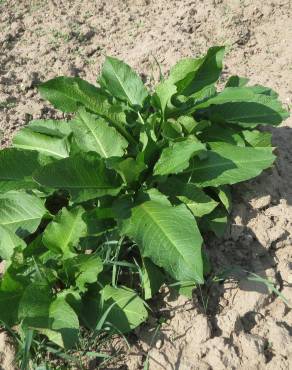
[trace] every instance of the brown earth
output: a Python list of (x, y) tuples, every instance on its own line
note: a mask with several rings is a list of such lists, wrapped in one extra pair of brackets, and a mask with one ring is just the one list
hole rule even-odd
[[(201, 55), (212, 45), (225, 44), (227, 49), (223, 79), (232, 74), (249, 77), (252, 83), (267, 85), (278, 91), (287, 108), (291, 108), (292, 90), (292, 0), (203, 0), (158, 0), (56, 1), (0, 0), (0, 86), (0, 126), (4, 131), (2, 145), (7, 145), (13, 132), (32, 118), (56, 117), (61, 115), (40, 99), (35, 87), (38, 82), (60, 75), (80, 76), (94, 83), (105, 54), (116, 56), (123, 59), (137, 69), (146, 80), (158, 75), (155, 56), (165, 71), (181, 57)], [(280, 299), (259, 285), (242, 278), (239, 283), (230, 279), (223, 284), (210, 284), (190, 302), (181, 297), (174, 300), (167, 295), (152, 304), (159, 306), (153, 315), (164, 315), (167, 319), (153, 341), (156, 322), (153, 316), (146, 325), (136, 330), (136, 338), (131, 351), (120, 364), (108, 365), (107, 369), (142, 369), (146, 353), (150, 357), (150, 370), (237, 369), (292, 369), (292, 310)], [(292, 302), (292, 129), (292, 120), (288, 119), (280, 128), (273, 128), (273, 142), (277, 149), (278, 159), (273, 169), (267, 171), (255, 180), (236, 186), (233, 192), (234, 206), (229, 230), (221, 240), (209, 238), (207, 245), (215, 270), (236, 265), (273, 280), (283, 295)], [(9, 345), (3, 353), (3, 334), (0, 338), (0, 368), (9, 369)]]

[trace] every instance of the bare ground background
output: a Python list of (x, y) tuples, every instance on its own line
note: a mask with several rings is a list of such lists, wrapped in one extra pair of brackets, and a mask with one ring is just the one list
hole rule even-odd
[[(279, 92), (282, 101), (291, 109), (292, 89), (292, 0), (180, 0), (112, 0), (56, 1), (0, 0), (0, 127), (5, 132), (0, 145), (8, 145), (13, 132), (33, 118), (56, 117), (60, 115), (39, 97), (36, 88), (37, 83), (59, 75), (80, 76), (94, 83), (105, 54), (116, 56), (123, 59), (139, 71), (146, 81), (152, 76), (157, 77), (154, 55), (165, 71), (181, 57), (201, 55), (212, 45), (225, 44), (227, 49), (223, 79), (232, 74), (249, 77), (252, 82), (269, 86)], [(292, 311), (278, 298), (259, 286), (241, 280), (239, 284), (231, 281), (207, 287), (191, 301), (161, 295), (153, 303), (153, 317), (132, 336), (133, 348), (119, 362), (104, 368), (137, 370), (142, 368), (146, 352), (150, 356), (150, 370), (265, 369), (292, 369)], [(271, 278), (287, 299), (292, 301), (292, 122), (291, 118), (281, 127), (273, 129), (273, 143), (277, 148), (278, 160), (273, 168), (254, 180), (233, 188), (234, 207), (229, 230), (221, 240), (211, 238), (207, 244), (215, 270), (234, 265), (239, 265), (262, 276)], [(12, 369), (10, 347), (5, 344), (6, 337), (3, 332), (0, 336), (0, 368)], [(155, 341), (151, 343), (157, 320), (162, 315), (166, 319)], [(123, 344), (118, 340), (113, 346), (123, 349)]]

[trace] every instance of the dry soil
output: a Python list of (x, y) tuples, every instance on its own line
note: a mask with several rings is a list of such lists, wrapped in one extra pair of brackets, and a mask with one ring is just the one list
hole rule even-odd
[[(158, 77), (155, 56), (165, 71), (181, 57), (201, 55), (212, 45), (225, 44), (227, 48), (223, 79), (232, 74), (249, 77), (252, 83), (267, 85), (278, 91), (287, 108), (291, 108), (292, 90), (292, 0), (175, 0), (110, 0), (82, 1), (58, 0), (52, 1), (0, 0), (0, 126), (4, 132), (2, 146), (8, 145), (13, 133), (31, 119), (62, 116), (41, 99), (35, 87), (38, 83), (58, 75), (77, 76), (95, 81), (105, 54), (117, 56), (136, 68), (145, 80)], [(263, 287), (242, 278), (238, 283), (230, 279), (223, 284), (213, 284), (197, 294), (192, 301), (161, 294), (153, 304), (153, 316), (148, 323), (136, 331), (132, 349), (120, 361), (104, 368), (142, 370), (145, 354), (149, 354), (150, 370), (239, 369), (292, 369), (292, 311), (283, 301)], [(272, 129), (274, 145), (277, 149), (278, 159), (274, 167), (254, 180), (233, 188), (234, 206), (230, 226), (223, 239), (208, 238), (207, 245), (215, 270), (236, 265), (273, 280), (283, 295), (292, 302), (292, 132), (292, 120), (288, 119), (281, 127)], [(12, 356), (5, 335), (0, 334), (0, 368), (9, 369)], [(163, 316), (167, 319), (153, 341), (157, 316)]]

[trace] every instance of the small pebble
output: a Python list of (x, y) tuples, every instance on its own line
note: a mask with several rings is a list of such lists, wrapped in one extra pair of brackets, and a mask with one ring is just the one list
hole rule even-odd
[(160, 349), (162, 346), (162, 340), (160, 339), (158, 339), (155, 345), (157, 349)]

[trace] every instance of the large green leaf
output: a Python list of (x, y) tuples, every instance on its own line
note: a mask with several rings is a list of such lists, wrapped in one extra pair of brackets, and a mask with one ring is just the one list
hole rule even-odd
[(191, 181), (195, 184), (202, 187), (211, 186), (217, 186), (227, 184), (233, 184), (250, 179), (260, 174), (265, 169), (271, 166), (275, 159), (275, 157), (272, 152), (273, 148), (261, 148), (241, 147), (221, 142), (222, 143), (210, 143), (209, 145), (211, 149), (207, 152), (208, 154), (207, 158), (201, 160), (197, 158), (193, 158), (190, 168), (185, 171), (188, 175), (191, 175)]
[(193, 280), (199, 283), (203, 283), (203, 272), (201, 250), (202, 238), (194, 218), (184, 204), (176, 207), (171, 206), (166, 197), (161, 194), (155, 192), (150, 194), (151, 198), (133, 208), (131, 217), (123, 222), (121, 226), (121, 232), (132, 238), (138, 245), (144, 257), (148, 257), (157, 265), (165, 269), (171, 276), (177, 280)]
[(201, 189), (192, 183), (186, 183), (174, 178), (169, 178), (166, 182), (159, 185), (160, 190), (164, 193), (170, 196), (174, 196), (184, 203), (190, 209), (194, 216), (200, 217), (213, 211), (213, 209), (219, 204), (215, 200), (210, 197)]
[(13, 146), (19, 148), (27, 150), (33, 150), (46, 155), (54, 157), (58, 159), (68, 157), (70, 149), (70, 146), (67, 138), (71, 132), (68, 123), (64, 121), (44, 120), (37, 120), (32, 122), (26, 127), (21, 129), (13, 138)]
[(55, 298), (49, 285), (44, 281), (37, 281), (30, 284), (25, 290), (22, 296), (19, 304), (18, 317), (24, 327), (34, 328), (46, 335), (52, 340), (58, 344), (66, 348), (72, 347), (76, 342), (78, 338), (79, 321), (75, 312), (66, 301), (64, 296), (60, 295)]
[(0, 258), (8, 261), (13, 254), (15, 248), (19, 247), (24, 248), (27, 244), (13, 232), (8, 228), (2, 225), (0, 225)]
[(251, 87), (228, 87), (216, 96), (201, 104), (197, 105), (195, 109), (207, 109), (206, 113), (211, 121), (221, 123), (219, 122), (233, 123), (245, 127), (250, 127), (261, 124), (266, 125), (278, 125), (289, 116), (288, 112), (284, 110), (280, 102), (273, 96), (255, 93)]
[(189, 162), (191, 157), (206, 149), (205, 148), (205, 145), (200, 142), (195, 136), (190, 136), (186, 139), (172, 144), (167, 148), (163, 149), (162, 153), (159, 159), (154, 168), (154, 175), (165, 175), (180, 172), (189, 166)]
[(48, 325), (48, 329), (40, 330), (43, 334), (47, 335), (50, 340), (56, 343), (60, 346), (67, 349), (71, 348), (77, 343), (79, 336), (79, 321), (77, 315), (73, 309), (67, 302), (64, 295), (60, 294), (54, 300), (50, 305), (49, 310)]
[(105, 195), (115, 195), (119, 192), (121, 185), (121, 179), (117, 173), (106, 168), (104, 162), (97, 153), (91, 153), (80, 153), (70, 157), (49, 164), (40, 169), (35, 173), (34, 178), (41, 185), (55, 189), (64, 189), (69, 191), (73, 200), (81, 202), (97, 197)]
[(221, 74), (222, 68), (222, 62), (224, 54), (224, 47), (217, 46), (219, 47), (211, 47), (203, 58), (193, 59), (190, 58), (184, 59), (179, 62), (171, 69), (169, 79), (173, 83), (177, 85), (179, 95), (180, 94), (189, 96), (216, 82)]
[(74, 133), (75, 140), (80, 148), (85, 151), (96, 151), (102, 158), (107, 158), (115, 156), (119, 157), (123, 155), (128, 143), (125, 138), (118, 133), (114, 127), (110, 127), (108, 123), (102, 118), (89, 113), (84, 109), (80, 109), (75, 120), (71, 121), (71, 127)]
[(106, 321), (111, 323), (113, 327), (119, 330), (120, 332), (127, 333), (141, 324), (147, 319), (148, 315), (147, 310), (142, 299), (138, 296), (136, 292), (132, 290), (125, 287), (114, 288), (108, 285), (102, 289), (101, 294), (101, 300), (103, 303), (102, 314), (111, 306), (112, 306), (107, 316)]
[(102, 110), (104, 106), (108, 106), (108, 97), (98, 88), (84, 80), (78, 77), (66, 77), (62, 76), (50, 80), (40, 85), (39, 90), (43, 98), (49, 101), (57, 108), (64, 112), (76, 112), (81, 105), (82, 105), (94, 111), (98, 111)]
[(120, 99), (129, 102), (133, 106), (138, 106), (142, 107), (145, 99), (148, 95), (147, 91), (141, 79), (133, 69), (128, 65), (122, 61), (112, 57), (106, 57), (102, 70), (100, 84), (106, 89), (114, 96)]
[(40, 328), (47, 328), (48, 326), (49, 309), (51, 302), (52, 304), (53, 296), (52, 291), (47, 282), (43, 281), (36, 281), (27, 286), (24, 291), (21, 299), (19, 304), (18, 317), (19, 321), (23, 320), (23, 325), (27, 327)]
[(135, 142), (124, 126), (126, 121), (126, 116), (120, 106), (112, 105), (109, 101), (109, 96), (100, 89), (77, 77), (74, 78), (70, 77), (64, 77), (62, 76), (48, 81), (40, 85), (39, 89), (43, 97), (48, 100), (57, 108), (65, 112), (77, 112), (80, 106), (84, 106), (91, 111), (109, 120), (118, 130), (122, 134), (130, 141)]
[(87, 227), (85, 222), (83, 221), (82, 217), (84, 213), (84, 209), (81, 207), (76, 207), (70, 210), (63, 208), (55, 218), (46, 228), (43, 234), (42, 240), (45, 246), (52, 251), (58, 254), (62, 252), (63, 258), (69, 258), (75, 254), (75, 248), (78, 244), (80, 238), (86, 236), (87, 231)]
[(27, 189), (31, 189), (37, 187), (37, 184), (33, 181), (32, 176), (33, 172), (39, 167), (38, 156), (37, 152), (31, 152), (14, 148), (7, 148), (0, 151), (0, 194), (10, 190)]
[(24, 236), (35, 231), (39, 225), (43, 216), (47, 212), (45, 208), (42, 200), (35, 196), (31, 195), (21, 192), (13, 192), (0, 195), (0, 207), (1, 211), (0, 216), (0, 225), (4, 226), (13, 232), (17, 232), (17, 235)]

